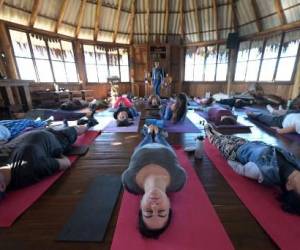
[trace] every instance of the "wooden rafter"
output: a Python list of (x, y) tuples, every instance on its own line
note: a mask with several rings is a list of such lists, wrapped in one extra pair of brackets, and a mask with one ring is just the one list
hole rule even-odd
[(57, 33), (60, 25), (61, 25), (66, 9), (66, 8), (68, 4), (69, 0), (63, 0), (63, 2), (61, 6), (60, 12), (58, 18), (55, 29), (56, 34)]
[(4, 2), (4, 0), (0, 0), (0, 10)]
[(169, 18), (169, 0), (165, 0), (165, 14), (164, 29), (165, 38), (166, 43), (168, 39), (168, 34)]
[(282, 8), (281, 1), (279, 0), (274, 0), (275, 2), (275, 8), (281, 23), (283, 25), (287, 23), (285, 15)]
[(215, 26), (216, 40), (219, 40), (218, 24), (218, 13), (217, 0), (213, 0), (212, 2), (213, 10), (213, 15)]
[(183, 0), (180, 0), (179, 4), (180, 20), (180, 34), (182, 41), (184, 38), (184, 19), (183, 4)]
[(195, 21), (196, 31), (198, 34), (198, 41), (202, 40), (201, 39), (201, 31), (200, 26), (201, 28), (200, 20), (198, 14), (197, 0), (193, 0), (194, 15)]
[(146, 28), (145, 26), (146, 34), (146, 42), (149, 42), (150, 25), (150, 11), (149, 0), (146, 0), (146, 18), (145, 22)]
[(94, 32), (94, 36), (93, 34), (94, 41), (96, 41), (98, 36), (100, 24), (100, 17), (102, 2), (102, 0), (97, 0), (97, 3), (95, 17), (95, 21)]
[(236, 5), (236, 1), (234, 0), (230, 0), (230, 5), (232, 13), (232, 23), (234, 32), (238, 32), (238, 22), (237, 15), (236, 11), (237, 11)]
[(83, 19), (83, 17), (86, 5), (86, 0), (81, 0), (81, 2), (78, 15), (77, 19), (78, 21), (77, 26), (75, 32), (75, 38), (77, 38), (79, 34), (81, 27)]
[(255, 21), (258, 32), (261, 32), (262, 30), (262, 26), (261, 22), (259, 18), (260, 17), (259, 12), (258, 6), (257, 5), (256, 0), (251, 0), (251, 2), (253, 9), (255, 17)]
[(133, 32), (134, 28), (135, 14), (135, 0), (132, 0), (131, 7), (131, 12), (130, 21), (129, 30), (130, 28), (129, 33), (129, 43), (132, 44), (133, 40)]
[(42, 1), (40, 0), (35, 0), (32, 8), (31, 15), (29, 23), (30, 28), (31, 27), (33, 27), (38, 15), (38, 13), (41, 7), (42, 3)]
[(115, 21), (116, 19), (115, 24), (113, 37), (113, 41), (115, 44), (116, 39), (119, 26), (120, 16), (121, 8), (122, 4), (122, 0), (118, 0), (118, 7), (116, 16)]

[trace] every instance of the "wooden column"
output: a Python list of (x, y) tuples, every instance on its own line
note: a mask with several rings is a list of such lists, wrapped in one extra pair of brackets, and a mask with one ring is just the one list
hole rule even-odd
[(300, 92), (300, 60), (298, 60), (298, 61), (295, 77), (294, 84), (292, 88), (291, 99), (295, 98), (296, 97), (297, 97)]
[(182, 45), (180, 48), (180, 72), (178, 86), (175, 91), (178, 93), (182, 92), (184, 80), (185, 66), (185, 49)]
[(12, 44), (11, 46), (10, 42), (9, 37), (7, 33), (6, 27), (4, 24), (4, 22), (0, 21), (0, 52), (4, 52), (6, 57), (4, 65), (5, 71), (7, 78), (12, 79), (18, 79), (18, 75), (16, 66), (13, 54)]
[(236, 49), (230, 49), (229, 54), (228, 75), (227, 73), (227, 85), (226, 92), (229, 96), (230, 93), (231, 85), (234, 81), (234, 77), (235, 71), (236, 62), (238, 50)]
[(79, 79), (82, 85), (82, 88), (85, 89), (86, 89), (87, 79), (85, 68), (83, 52), (83, 50), (79, 41), (76, 40), (74, 43), (74, 54), (76, 63), (79, 76)]

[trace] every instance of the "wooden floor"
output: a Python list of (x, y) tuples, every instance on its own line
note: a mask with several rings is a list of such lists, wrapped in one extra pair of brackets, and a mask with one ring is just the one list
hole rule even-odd
[[(122, 194), (120, 194), (119, 201), (114, 211), (104, 243), (64, 243), (56, 241), (57, 236), (72, 213), (78, 202), (84, 194), (95, 175), (110, 174), (120, 175), (124, 169), (128, 166), (129, 160), (134, 148), (139, 142), (141, 138), (140, 133), (102, 133), (91, 146), (87, 155), (78, 160), (74, 167), (65, 173), (32, 207), (17, 220), (11, 228), (5, 229), (0, 229), (0, 249), (7, 250), (13, 249), (48, 250), (58, 249), (75, 250), (87, 249), (91, 250), (110, 249), (112, 239), (115, 227)], [(265, 249), (277, 249), (277, 247), (259, 225), (239, 200), (223, 178), (206, 157), (201, 161), (194, 161), (193, 156), (189, 157), (219, 217), (236, 249)], [(238, 134), (241, 136), (253, 140), (260, 140), (285, 147), (300, 157), (299, 145), (283, 139), (278, 139), (252, 126), (252, 134)], [(169, 134), (168, 140), (172, 144), (180, 144), (184, 146), (193, 145), (196, 134)]]

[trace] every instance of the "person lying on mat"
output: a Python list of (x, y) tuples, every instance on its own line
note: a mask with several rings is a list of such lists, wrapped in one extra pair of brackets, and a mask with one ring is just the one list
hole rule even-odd
[(181, 93), (176, 96), (175, 102), (171, 101), (167, 104), (162, 106), (161, 110), (160, 111), (160, 115), (163, 120), (170, 120), (174, 123), (182, 122), (185, 119), (187, 111), (187, 98), (185, 93)]
[(117, 108), (121, 106), (129, 108), (133, 108), (134, 104), (131, 101), (127, 96), (128, 95), (124, 95), (117, 97), (117, 98), (114, 104), (113, 103), (113, 108), (117, 109)]
[(281, 134), (292, 133), (296, 132), (296, 133), (300, 134), (300, 113), (291, 113), (284, 115), (277, 115), (265, 114), (257, 112), (247, 112), (247, 116), (252, 119), (256, 120), (266, 125), (271, 127), (276, 130), (277, 133)]
[(148, 106), (154, 108), (159, 108), (161, 104), (161, 100), (159, 96), (154, 94), (152, 95), (150, 95), (147, 102), (148, 102)]
[(31, 131), (24, 134), (14, 140), (18, 140), (17, 145), (11, 153), (8, 165), (0, 167), (0, 197), (3, 198), (5, 191), (24, 187), (30, 185), (39, 181), (45, 177), (50, 176), (59, 170), (64, 170), (70, 167), (71, 164), (69, 159), (63, 153), (77, 140), (77, 135), (81, 135), (87, 130), (87, 126), (79, 126), (75, 127), (69, 127), (61, 130), (45, 129), (35, 131)]
[(133, 124), (132, 120), (138, 115), (137, 111), (133, 108), (123, 107), (125, 106), (121, 106), (114, 112), (113, 116), (114, 118), (117, 122), (117, 126), (122, 127), (126, 126), (126, 127), (131, 125)]
[(143, 196), (141, 200), (139, 214), (139, 230), (143, 236), (153, 238), (158, 238), (160, 234), (164, 232), (170, 223), (172, 214), (171, 205), (167, 193), (180, 191), (183, 187), (186, 181), (186, 175), (185, 171), (180, 165), (176, 155), (172, 148), (168, 143), (165, 138), (162, 130), (152, 124), (147, 127), (144, 127), (143, 131), (145, 136), (143, 140), (136, 148), (130, 160), (129, 166), (122, 175), (122, 181), (126, 190), (134, 194), (142, 194)]
[(222, 107), (218, 107), (216, 106), (214, 107), (209, 107), (207, 110), (208, 120), (212, 122), (216, 125), (235, 125), (237, 122), (237, 117), (233, 114), (231, 110)]
[(205, 124), (205, 131), (209, 141), (217, 147), (228, 162), (234, 171), (240, 175), (256, 180), (260, 183), (267, 185), (280, 186), (282, 191), (280, 199), (282, 203), (282, 209), (287, 212), (300, 215), (300, 164), (296, 159), (294, 155), (283, 149), (278, 147), (272, 146), (260, 141), (248, 141), (245, 139), (231, 135), (223, 135), (215, 130), (210, 124)]

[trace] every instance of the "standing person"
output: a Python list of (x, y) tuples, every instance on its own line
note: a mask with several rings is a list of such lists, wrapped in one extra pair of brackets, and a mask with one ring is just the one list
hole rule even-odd
[(153, 93), (159, 96), (160, 96), (160, 91), (162, 81), (163, 83), (164, 78), (164, 74), (163, 70), (160, 66), (158, 61), (156, 61), (152, 70), (152, 79), (153, 89)]

